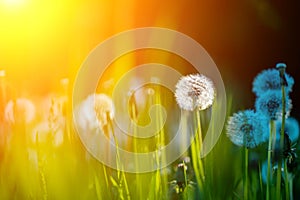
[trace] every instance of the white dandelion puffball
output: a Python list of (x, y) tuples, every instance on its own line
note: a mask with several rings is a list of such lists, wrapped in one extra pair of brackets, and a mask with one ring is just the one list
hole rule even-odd
[(112, 120), (114, 116), (114, 108), (113, 103), (111, 98), (104, 94), (98, 94), (96, 95), (95, 96), (95, 103), (94, 108), (96, 113), (97, 119), (100, 125), (101, 126), (105, 126), (108, 122), (107, 120), (109, 116), (109, 120)]
[(110, 120), (112, 120), (114, 116), (114, 107), (111, 98), (104, 94), (94, 94), (90, 95), (77, 107), (76, 112), (79, 127), (83, 130), (88, 131), (92, 131), (98, 129), (99, 127), (102, 128), (108, 123), (107, 118), (109, 117)]
[(5, 113), (5, 120), (8, 122), (13, 124), (25, 122), (26, 123), (30, 123), (35, 118), (36, 108), (35, 110), (35, 105), (29, 99), (23, 98), (19, 98), (15, 100), (16, 101), (10, 100), (6, 105), (4, 113)]
[(201, 74), (193, 74), (182, 77), (178, 82), (177, 81), (175, 95), (177, 103), (181, 109), (192, 111), (196, 109), (201, 110), (202, 110), (206, 109), (212, 105), (214, 100), (215, 94), (215, 88), (213, 83), (210, 79), (205, 76)]
[(108, 120), (112, 120), (114, 116), (114, 107), (111, 98), (104, 94), (91, 94), (84, 100), (79, 104), (74, 113), (77, 125), (78, 130), (80, 134), (81, 138), (89, 151), (96, 155), (100, 155), (101, 152), (107, 151), (107, 146), (103, 145), (103, 140), (102, 136), (104, 132), (104, 126), (108, 124)]

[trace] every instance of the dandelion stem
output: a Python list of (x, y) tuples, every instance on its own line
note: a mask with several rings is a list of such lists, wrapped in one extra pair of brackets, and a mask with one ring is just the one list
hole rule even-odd
[[(290, 200), (291, 199), (290, 195), (290, 191), (289, 186), (290, 188), (289, 182), (290, 184), (287, 168), (287, 164), (288, 163), (284, 162), (284, 171), (285, 187), (285, 197), (286, 195), (285, 199), (287, 200)], [(291, 180), (292, 182), (292, 177)]]
[(244, 152), (244, 160), (245, 164), (244, 169), (244, 200), (248, 200), (248, 149), (245, 145)]
[(107, 173), (105, 165), (101, 164), (103, 169), (104, 179), (105, 177), (105, 182), (107, 187), (107, 191), (109, 191), (109, 185)]
[[(158, 136), (158, 143), (159, 151), (161, 147), (165, 146), (165, 135), (164, 128), (162, 128)], [(166, 176), (161, 176), (161, 189), (162, 195), (165, 193), (168, 181)], [(157, 113), (158, 122), (157, 126), (157, 130), (159, 130), (159, 127), (162, 127), (163, 119), (163, 115), (161, 110), (160, 109)], [(159, 160), (160, 163), (157, 163), (161, 166), (158, 169), (159, 171), (161, 167), (166, 165), (166, 156), (163, 150), (160, 153), (161, 158)], [(162, 102), (159, 88), (156, 90), (158, 90), (156, 94), (155, 95), (155, 100), (156, 104), (161, 104)], [(164, 173), (166, 169), (164, 168), (162, 170)]]
[(38, 134), (36, 134), (36, 142), (37, 152), (38, 168), (40, 179), (41, 183), (42, 183), (43, 199), (46, 200), (48, 199), (48, 195), (47, 188), (46, 179), (44, 171), (44, 163), (41, 159), (41, 150), (40, 150)]
[(199, 158), (199, 163), (201, 175), (202, 175), (204, 179), (204, 171), (202, 162), (201, 158), (202, 144), (202, 132), (201, 127), (200, 112), (198, 111), (196, 112), (197, 118), (197, 122), (198, 132), (199, 134), (197, 138), (196, 136), (196, 140), (198, 143), (198, 150), (199, 150), (198, 154)]
[(258, 165), (259, 171), (259, 176), (260, 188), (261, 194), (261, 198), (262, 200), (264, 196), (263, 191), (262, 175), (261, 167), (261, 164), (259, 161)]
[[(112, 132), (113, 138), (116, 146), (116, 150), (117, 168), (118, 176), (120, 187), (123, 187), (123, 183), (124, 183), (124, 187), (126, 194), (126, 199), (130, 199), (129, 189), (128, 186), (127, 181), (124, 170), (123, 169), (123, 164), (122, 166), (119, 150), (119, 146), (117, 138), (115, 134), (114, 129), (112, 123), (112, 122), (108, 117), (109, 124)], [(120, 189), (122, 192), (123, 194), (123, 189), (120, 188)], [(121, 195), (123, 195), (122, 193)]]
[(293, 178), (289, 178), (291, 179), (287, 181), (289, 181), (289, 196), (290, 200), (293, 200)]
[[(183, 170), (184, 174), (185, 186), (186, 190), (188, 187), (188, 183), (186, 169), (186, 165), (184, 161), (183, 162)], [(189, 194), (190, 193), (186, 192), (186, 198), (189, 199)]]
[[(284, 136), (285, 122), (285, 118), (286, 114), (285, 112), (286, 108), (285, 87), (283, 80), (281, 82), (282, 100), (282, 119), (280, 135), (280, 139), (279, 156), (278, 165), (277, 176), (276, 195), (277, 200), (281, 199), (281, 179), (282, 171), (281, 173), (282, 165), (282, 160), (284, 144)], [(284, 69), (282, 70), (280, 70), (280, 74), (281, 78), (282, 80), (283, 79), (284, 73)], [(288, 184), (288, 180), (287, 179), (285, 184)]]
[[(133, 143), (133, 149), (135, 154), (134, 159), (135, 167), (137, 171), (139, 171), (139, 167), (138, 152), (137, 135), (137, 126), (133, 126), (133, 136), (134, 134)], [(133, 96), (129, 102), (130, 109), (131, 111), (131, 115), (133, 119), (134, 122), (137, 123), (138, 119), (137, 120), (138, 117), (136, 103), (135, 97), (133, 92)], [(135, 174), (136, 184), (136, 191), (137, 197), (142, 198), (143, 196), (143, 192), (142, 187), (138, 187), (138, 183), (140, 182), (140, 177), (139, 173), (137, 173)]]
[(268, 164), (267, 173), (266, 194), (266, 200), (269, 200), (270, 198), (270, 191), (271, 175), (271, 162), (272, 146), (272, 142), (275, 128), (274, 126), (275, 124), (273, 120), (270, 120), (270, 131), (269, 135), (268, 152)]
[(200, 173), (199, 168), (199, 163), (196, 161), (198, 160), (197, 153), (197, 146), (195, 140), (191, 145), (191, 150), (192, 162), (195, 174), (195, 176), (199, 186), (199, 189), (202, 193), (202, 182)]
[[(162, 128), (160, 133), (159, 136), (160, 140), (160, 144), (161, 146), (165, 146), (166, 145), (165, 138), (165, 130), (166, 129)], [(166, 192), (168, 183), (168, 179), (167, 176), (162, 176), (162, 186), (163, 192)], [(166, 166), (167, 160), (166, 156), (165, 151), (162, 151), (161, 154), (161, 161), (163, 166)], [(163, 116), (161, 108), (159, 111), (159, 127), (162, 127), (163, 125)], [(160, 104), (162, 103), (161, 96), (159, 92), (158, 95), (158, 102), (156, 103)], [(166, 168), (163, 168), (162, 170), (164, 173), (162, 174), (166, 174)]]
[(200, 191), (204, 189), (203, 187), (204, 177), (204, 172), (201, 158), (200, 154), (201, 155), (202, 142), (201, 129), (200, 114), (198, 110), (194, 112), (196, 112), (196, 132), (195, 136), (194, 141), (191, 146), (191, 151), (193, 162), (193, 166), (195, 173), (197, 181), (198, 182)]

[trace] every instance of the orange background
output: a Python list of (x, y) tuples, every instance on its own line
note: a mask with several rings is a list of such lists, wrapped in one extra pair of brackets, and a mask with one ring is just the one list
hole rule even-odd
[[(208, 1), (201, 0), (189, 1), (160, 1), (156, 0), (100, 1), (93, 0), (77, 1), (67, 0), (63, 1), (55, 0), (1, 0), (0, 5), (0, 69), (7, 70), (7, 79), (17, 88), (20, 93), (37, 94), (43, 95), (58, 87), (60, 78), (68, 77), (72, 80), (83, 61), (94, 47), (109, 37), (122, 31), (139, 27), (154, 26), (169, 28), (179, 31), (195, 39), (205, 48), (215, 61), (222, 75), (228, 91), (234, 92), (235, 97), (244, 101), (246, 107), (253, 104), (254, 96), (251, 92), (251, 83), (255, 75), (264, 68), (272, 67), (278, 62), (282, 61), (287, 63), (289, 72), (296, 80), (294, 91), (299, 91), (297, 69), (300, 65), (299, 48), (300, 44), (299, 35), (299, 17), (297, 13), (300, 8), (299, 3), (289, 3), (285, 1), (252, 0)], [(298, 107), (294, 104), (294, 116), (300, 118)], [(292, 99), (297, 102), (297, 92), (293, 92)]]

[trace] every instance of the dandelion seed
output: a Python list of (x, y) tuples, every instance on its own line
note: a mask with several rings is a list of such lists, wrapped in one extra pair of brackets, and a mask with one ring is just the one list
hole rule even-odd
[(264, 142), (266, 138), (265, 135), (268, 131), (268, 122), (266, 118), (260, 115), (252, 110), (244, 110), (246, 111), (241, 111), (235, 114), (229, 118), (227, 126), (227, 135), (231, 141), (235, 144), (239, 146), (244, 146), (244, 145), (248, 148), (253, 148)]
[[(261, 113), (266, 116), (269, 120), (276, 120), (282, 117), (282, 94), (280, 90), (271, 90), (265, 92), (257, 98), (255, 103), (256, 111)], [(291, 101), (288, 96), (287, 94), (286, 96), (286, 102), (285, 109), (286, 107), (285, 113), (286, 111), (285, 116), (288, 117), (290, 113), (292, 106)]]
[(176, 86), (176, 89), (175, 94), (176, 100), (180, 108), (187, 110), (192, 111), (196, 109), (202, 110), (206, 109), (212, 105), (214, 100), (215, 94), (215, 90), (213, 82), (208, 78), (205, 76), (201, 74), (191, 74), (193, 75), (188, 75), (181, 78), (178, 82)]
[(7, 104), (5, 108), (5, 120), (10, 123), (13, 124), (26, 123), (30, 123), (35, 117), (35, 111), (36, 113), (35, 105), (29, 99), (23, 98), (18, 98), (16, 101), (10, 100)]
[[(268, 70), (264, 70), (256, 76), (253, 82), (253, 87), (252, 91), (258, 96), (262, 95), (263, 94), (267, 91), (270, 90), (280, 90), (281, 88), (281, 81), (280, 74), (279, 70), (275, 69), (266, 69)], [(287, 83), (287, 85), (285, 88), (287, 93), (291, 92), (294, 83), (294, 79), (289, 75), (285, 73), (285, 79)]]
[[(291, 117), (289, 118), (287, 118), (285, 122), (285, 129), (284, 133), (287, 133), (289, 137), (292, 142), (296, 142), (298, 140), (299, 136), (299, 124), (297, 120), (295, 118)], [(276, 139), (280, 139), (281, 126), (282, 120), (280, 119), (276, 121), (276, 132), (277, 134)]]

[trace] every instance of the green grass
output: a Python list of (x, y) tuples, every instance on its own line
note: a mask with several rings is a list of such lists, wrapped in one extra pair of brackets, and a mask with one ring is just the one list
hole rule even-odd
[[(165, 168), (146, 173), (126, 173), (122, 171), (122, 161), (117, 158), (119, 170), (109, 168), (87, 153), (73, 128), (68, 124), (66, 128), (64, 143), (59, 147), (54, 147), (50, 139), (45, 143), (30, 144), (23, 139), (30, 127), (24, 128), (17, 126), (12, 129), (7, 127), (2, 134), (11, 135), (11, 139), (1, 146), (3, 156), (0, 161), (0, 199), (123, 199), (201, 199), (250, 199), (264, 199), (268, 192), (267, 187), (262, 181), (261, 164), (267, 157), (267, 143), (255, 149), (244, 152), (242, 148), (236, 146), (229, 141), (224, 131), (213, 150), (204, 158), (200, 159), (200, 151), (209, 120), (204, 113), (195, 112), (192, 121), (187, 121), (188, 126), (192, 126), (196, 135), (191, 147), (184, 156)], [(133, 150), (137, 152), (151, 149), (158, 146), (165, 145), (170, 140), (169, 133), (172, 129), (167, 127), (160, 131), (158, 136), (151, 140), (140, 143), (135, 140), (131, 143)], [(169, 104), (169, 97), (161, 90), (156, 90), (152, 103)], [(135, 121), (142, 123), (147, 123), (147, 112), (143, 111), (131, 111)], [(300, 184), (298, 170), (294, 175), (294, 183), (289, 181), (290, 187), (294, 186), (294, 194), (295, 200), (300, 193), (295, 189)], [(236, 111), (234, 100), (229, 95), (227, 116)], [(163, 164), (166, 155), (156, 155), (157, 164)], [(188, 166), (181, 176), (178, 167), (179, 163)], [(182, 160), (187, 156), (191, 157), (190, 163)], [(36, 162), (30, 157), (36, 154)], [(135, 164), (138, 168), (140, 163), (136, 159)], [(67, 118), (71, 117), (71, 109), (67, 115)], [(161, 118), (161, 113), (157, 113), (156, 117)], [(168, 114), (172, 114), (172, 109), (168, 109)], [(179, 122), (172, 122), (170, 126)], [(272, 182), (269, 187), (274, 187)]]

